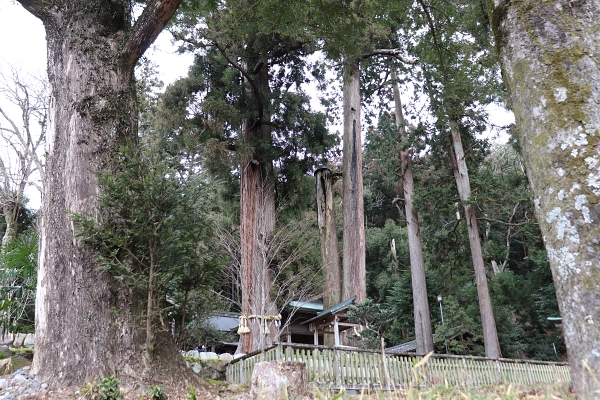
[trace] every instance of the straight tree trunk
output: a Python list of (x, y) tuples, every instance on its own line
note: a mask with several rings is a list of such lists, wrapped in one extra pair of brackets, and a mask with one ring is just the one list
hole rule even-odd
[[(274, 182), (272, 161), (260, 152), (261, 144), (271, 143), (271, 132), (267, 126), (260, 123), (260, 118), (247, 118), (243, 127), (244, 142), (254, 147), (254, 153), (241, 164), (241, 206), (240, 210), (242, 310), (243, 316), (250, 317), (247, 324), (251, 332), (241, 334), (238, 351), (246, 354), (263, 348), (271, 344), (277, 333), (270, 325), (266, 326), (262, 317), (278, 315), (278, 309), (271, 297), (273, 278), (267, 256), (269, 240), (274, 229), (276, 216)], [(269, 93), (269, 70), (265, 64), (259, 72), (257, 83), (262, 93)]]
[(600, 231), (600, 87), (600, 66), (598, 62), (600, 51), (600, 34), (597, 27), (600, 16), (600, 3), (596, 1), (529, 1), (515, 2), (497, 0), (489, 1), (491, 18), (505, 81), (516, 120), (517, 131), (536, 208), (536, 216), (542, 232), (552, 271), (563, 323), (563, 332), (568, 352), (574, 392), (581, 398), (597, 398), (600, 390)]
[(453, 156), (453, 167), (460, 200), (465, 203), (464, 207), (465, 219), (468, 231), (470, 246), (476, 281), (483, 332), (485, 351), (486, 357), (491, 358), (500, 358), (501, 355), (496, 326), (487, 281), (476, 215), (474, 205), (469, 203), (471, 194), (470, 181), (460, 134), (458, 130), (457, 122), (452, 120), (450, 123), (454, 151)]
[(39, 378), (57, 386), (80, 386), (86, 381), (112, 375), (129, 382), (158, 379), (165, 376), (182, 382), (188, 376), (168, 331), (156, 332), (158, 344), (152, 359), (144, 357), (145, 327), (139, 320), (145, 313), (145, 293), (134, 292), (102, 270), (95, 259), (94, 252), (75, 239), (75, 228), (70, 215), (77, 214), (102, 218), (103, 212), (97, 204), (98, 184), (95, 173), (109, 171), (115, 167), (112, 158), (119, 147), (137, 138), (136, 97), (133, 70), (134, 64), (166, 24), (179, 4), (179, 0), (150, 0), (134, 26), (130, 22), (131, 4), (127, 1), (110, 2), (66, 0), (50, 2), (31, 0), (20, 0), (21, 5), (44, 22), (48, 46), (48, 65), (49, 81), (52, 89), (47, 142), (47, 160), (45, 177), (36, 304), (36, 351), (34, 356), (33, 371)]
[[(404, 198), (405, 211), (407, 223), (407, 232), (409, 245), (414, 311), (415, 332), (417, 345), (417, 354), (427, 354), (434, 350), (433, 340), (426, 284), (425, 267), (420, 234), (420, 227), (418, 213), (413, 204), (414, 187), (413, 176), (409, 151), (402, 150), (400, 154), (403, 175), (402, 185), (398, 184), (399, 191), (398, 196)], [(391, 62), (391, 76), (393, 84), (393, 93), (395, 105), (395, 116), (400, 132), (400, 141), (404, 142), (408, 140), (406, 132), (399, 89), (396, 79), (396, 70)]]
[(338, 304), (342, 301), (342, 271), (340, 263), (339, 247), (336, 226), (333, 196), (333, 179), (331, 170), (325, 167), (319, 169), (315, 172), (318, 221), (323, 266), (325, 271), (325, 284), (326, 290), (323, 304), (324, 310)]
[(366, 270), (365, 247), (364, 210), (362, 169), (362, 151), (361, 128), (360, 77), (359, 64), (346, 61), (343, 79), (343, 179), (343, 281), (342, 296), (346, 299), (356, 296), (356, 304), (360, 303), (366, 299)]

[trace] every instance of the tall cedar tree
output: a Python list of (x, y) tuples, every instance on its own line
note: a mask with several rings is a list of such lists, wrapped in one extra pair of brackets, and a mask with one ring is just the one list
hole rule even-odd
[[(303, 25), (311, 5), (303, 2), (287, 2), (269, 1), (251, 5), (231, 0), (206, 13), (199, 28), (184, 17), (180, 20), (178, 36), (184, 40), (190, 49), (199, 49), (207, 61), (207, 85), (201, 101), (205, 138), (215, 151), (235, 150), (240, 178), (240, 252), (241, 256), (240, 277), (242, 293), (242, 314), (248, 318), (249, 332), (241, 334), (239, 351), (246, 353), (268, 346), (278, 333), (273, 318), (278, 315), (281, 305), (276, 304), (272, 296), (275, 274), (265, 255), (276, 224), (276, 189), (281, 181), (292, 184), (316, 162), (320, 160), (328, 146), (335, 143), (324, 128), (324, 115), (310, 111), (307, 96), (302, 93), (306, 63), (302, 57), (310, 51), (312, 38)], [(190, 10), (186, 17), (193, 19), (198, 10)], [(227, 66), (227, 72), (220, 77), (219, 67)], [(242, 119), (236, 119), (235, 114), (242, 115)]]
[[(493, 70), (494, 60), (486, 43), (489, 38), (489, 33), (486, 29), (485, 15), (479, 5), (469, 2), (461, 2), (432, 4), (419, 0), (414, 16), (415, 29), (418, 25), (426, 30), (417, 47), (426, 84), (426, 88), (431, 109), (438, 120), (438, 127), (448, 138), (448, 145), (460, 201), (464, 211), (464, 220), (467, 225), (482, 322), (486, 357), (499, 358), (501, 354), (486, 274), (474, 204), (471, 200), (471, 190), (465, 153), (462, 143), (461, 135), (474, 134), (463, 128), (478, 121), (481, 112), (480, 106), (490, 101), (490, 90), (485, 84), (494, 88), (494, 74), (485, 70)], [(482, 79), (477, 80), (472, 77), (481, 75)]]

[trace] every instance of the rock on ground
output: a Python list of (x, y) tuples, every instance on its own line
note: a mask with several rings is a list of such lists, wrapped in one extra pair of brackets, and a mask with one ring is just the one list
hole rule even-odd
[[(252, 376), (251, 395), (252, 399), (273, 400), (279, 400), (284, 398), (295, 399), (305, 399), (309, 398), (307, 379), (306, 363), (300, 362), (285, 362), (272, 361), (268, 362), (260, 362), (255, 365)], [(285, 394), (287, 391), (287, 398)]]

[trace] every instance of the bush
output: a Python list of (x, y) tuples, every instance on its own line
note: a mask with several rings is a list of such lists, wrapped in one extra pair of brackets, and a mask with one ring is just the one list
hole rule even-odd
[(84, 384), (81, 393), (86, 400), (123, 400), (123, 396), (119, 388), (119, 381), (113, 376), (108, 377), (103, 377), (98, 381), (94, 381)]

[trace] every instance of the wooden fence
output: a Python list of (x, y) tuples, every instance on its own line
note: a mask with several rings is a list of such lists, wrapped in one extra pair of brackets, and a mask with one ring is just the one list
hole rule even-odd
[(527, 360), (503, 359), (490, 359), (483, 357), (444, 355), (434, 355), (424, 362), (419, 362), (425, 357), (412, 354), (387, 353), (385, 358), (388, 372), (386, 376), (381, 353), (373, 350), (340, 347), (336, 348), (308, 345), (284, 343), (272, 346), (261, 352), (257, 352), (232, 361), (227, 367), (226, 378), (228, 382), (246, 384), (250, 383), (254, 364), (263, 361), (300, 361), (306, 364), (308, 379), (322, 387), (352, 389), (398, 387), (422, 387), (434, 384), (444, 384), (467, 388), (499, 384), (530, 385), (539, 383), (568, 386), (571, 381), (568, 364), (562, 363)]

